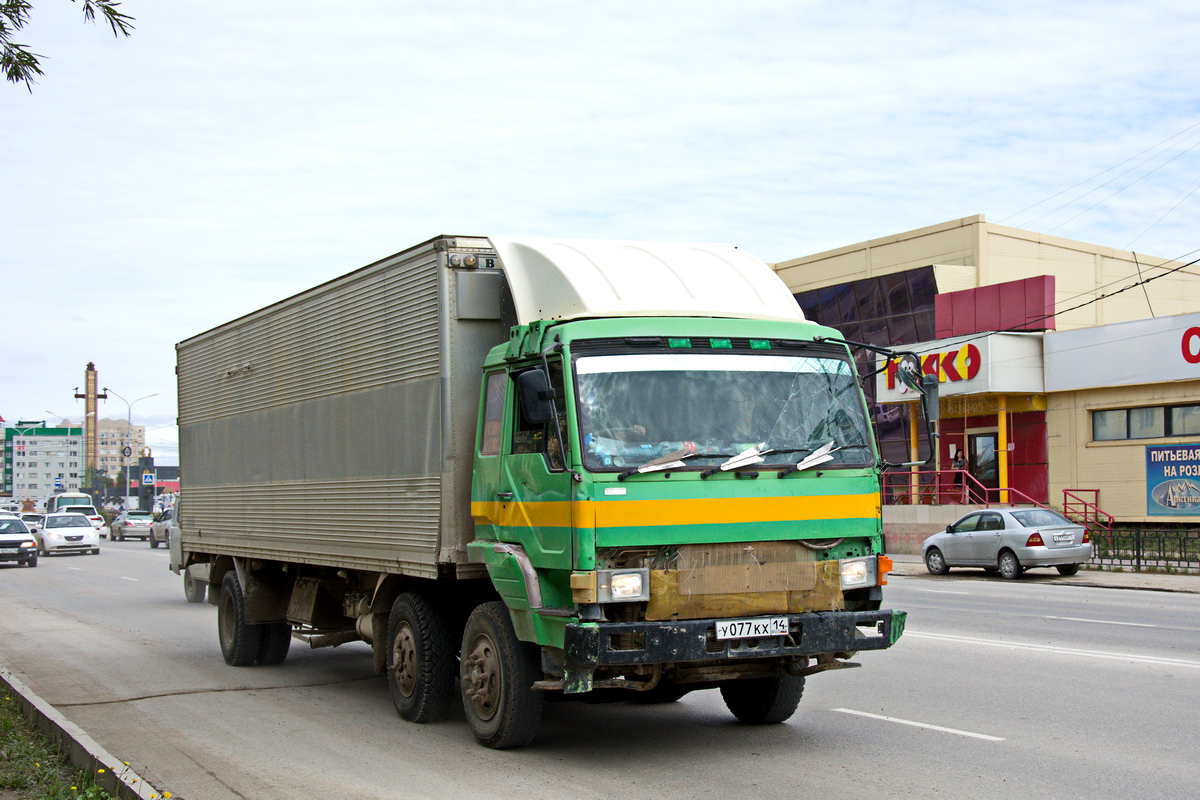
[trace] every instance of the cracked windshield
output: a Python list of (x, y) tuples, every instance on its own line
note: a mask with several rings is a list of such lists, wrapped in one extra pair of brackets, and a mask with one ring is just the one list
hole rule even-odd
[(869, 430), (852, 365), (838, 358), (801, 356), (686, 353), (581, 356), (575, 363), (584, 464), (590, 470), (633, 468), (674, 453), (690, 467), (710, 468), (764, 443), (764, 466), (793, 466), (811, 452), (832, 444), (832, 457), (822, 468), (872, 464)]

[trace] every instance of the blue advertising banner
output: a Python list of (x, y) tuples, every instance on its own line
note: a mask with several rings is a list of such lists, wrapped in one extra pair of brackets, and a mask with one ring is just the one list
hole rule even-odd
[(1146, 447), (1146, 469), (1147, 515), (1184, 516), (1200, 516), (1200, 443), (1178, 445)]

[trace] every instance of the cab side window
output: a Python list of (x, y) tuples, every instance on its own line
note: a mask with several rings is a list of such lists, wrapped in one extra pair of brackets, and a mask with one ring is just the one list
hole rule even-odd
[(491, 456), (500, 454), (502, 439), (504, 403), (506, 385), (505, 374), (500, 372), (490, 374), (486, 378), (486, 388), (484, 404), (484, 413), (481, 440), (479, 449), (480, 455)]
[[(540, 453), (544, 455), (551, 470), (560, 470), (564, 468), (561, 445), (558, 439), (558, 427), (553, 420), (543, 424), (535, 424), (525, 419), (515, 389), (512, 393), (516, 405), (514, 417), (515, 421), (511, 450), (512, 454), (525, 454)], [(565, 424), (565, 413), (566, 403), (561, 365), (557, 363), (550, 363), (550, 383), (555, 392), (554, 404), (560, 424)]]

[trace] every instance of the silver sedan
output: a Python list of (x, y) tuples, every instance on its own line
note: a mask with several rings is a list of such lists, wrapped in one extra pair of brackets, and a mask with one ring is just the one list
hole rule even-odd
[(969, 513), (943, 531), (924, 540), (922, 553), (928, 570), (933, 575), (944, 575), (953, 567), (980, 567), (990, 572), (998, 572), (1006, 579), (1018, 579), (1026, 569), (1037, 567), (1055, 567), (1063, 575), (1073, 575), (1091, 558), (1092, 548), (1086, 528), (1049, 509), (1034, 508), (992, 508)]

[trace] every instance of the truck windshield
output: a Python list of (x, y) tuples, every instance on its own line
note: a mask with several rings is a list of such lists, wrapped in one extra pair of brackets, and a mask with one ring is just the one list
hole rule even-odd
[(818, 448), (833, 443), (833, 457), (822, 468), (869, 465), (873, 460), (869, 429), (854, 369), (849, 362), (833, 357), (695, 353), (640, 354), (580, 356), (574, 363), (584, 466), (591, 470), (619, 470), (637, 466), (670, 453), (687, 452), (686, 467), (708, 469), (753, 446), (765, 443), (765, 466), (793, 465)]

